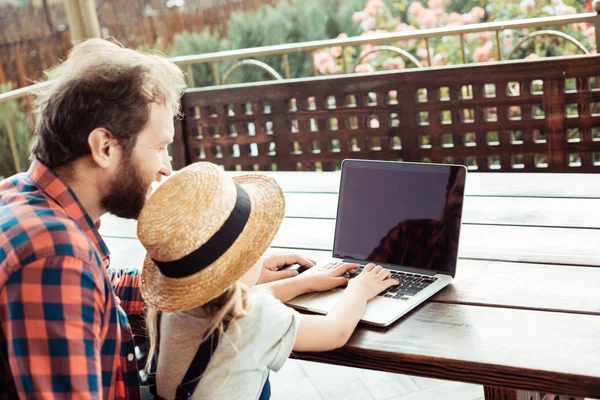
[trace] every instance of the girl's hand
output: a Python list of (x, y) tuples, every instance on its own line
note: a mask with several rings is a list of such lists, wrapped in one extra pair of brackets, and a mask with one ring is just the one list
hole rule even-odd
[(323, 271), (316, 272), (312, 274), (301, 274), (294, 279), (303, 281), (307, 286), (309, 292), (326, 291), (341, 286), (345, 286), (348, 282), (348, 278), (342, 277), (343, 273), (350, 272), (359, 267), (359, 264), (343, 263), (331, 268)]
[(348, 290), (352, 291), (353, 294), (356, 294), (368, 301), (389, 287), (400, 284), (399, 282), (391, 278), (391, 272), (378, 265), (372, 264), (367, 264), (362, 272), (348, 283)]

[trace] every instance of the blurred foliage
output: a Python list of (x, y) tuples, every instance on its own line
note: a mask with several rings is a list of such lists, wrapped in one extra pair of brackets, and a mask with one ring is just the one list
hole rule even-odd
[[(364, 6), (364, 0), (292, 0), (280, 2), (276, 7), (267, 5), (261, 6), (256, 12), (247, 12), (239, 11), (232, 13), (228, 24), (229, 28), (227, 37), (221, 38), (207, 29), (200, 33), (184, 32), (176, 35), (172, 46), (165, 46), (160, 38), (154, 46), (144, 46), (138, 49), (145, 52), (159, 51), (170, 57), (200, 54), (228, 50), (335, 38), (341, 33), (346, 33), (351, 36), (360, 35), (360, 27), (352, 21), (352, 15)], [(313, 72), (310, 53), (295, 53), (288, 56), (291, 78), (311, 76)], [(254, 66), (245, 66), (233, 72), (227, 83), (252, 82), (273, 79), (266, 71)], [(193, 65), (194, 81), (196, 86), (206, 86), (215, 84), (212, 68), (209, 64)], [(256, 58), (274, 68), (280, 75), (284, 76), (282, 56), (276, 55)], [(219, 73), (222, 79), (227, 70), (235, 64), (236, 60), (219, 62)]]
[[(7, 122), (5, 116), (9, 117), (12, 126), (22, 170), (26, 170), (30, 163), (30, 147), (31, 135), (27, 118), (27, 114), (23, 111), (25, 107), (24, 101), (19, 102), (15, 101), (10, 101), (0, 104), (0, 180), (21, 171), (16, 171), (13, 156), (10, 145), (8, 134)], [(12, 89), (11, 83), (4, 85), (0, 85), (0, 93), (10, 92)]]

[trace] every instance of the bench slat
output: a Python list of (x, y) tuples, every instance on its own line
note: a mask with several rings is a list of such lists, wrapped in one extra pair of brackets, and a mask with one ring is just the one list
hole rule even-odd
[[(547, 173), (543, 174), (529, 173), (508, 174), (486, 173), (471, 173), (467, 176), (466, 195), (471, 196), (500, 196), (578, 198), (600, 198), (600, 174), (561, 174)], [(325, 193), (338, 193), (340, 172), (260, 172), (275, 178), (286, 192)], [(238, 172), (228, 172), (233, 176), (243, 174)]]
[(593, 397), (600, 397), (600, 342), (594, 333), (600, 331), (600, 317), (596, 316), (434, 303), (425, 304), (387, 329), (376, 328), (361, 324), (345, 347), (334, 351), (319, 353), (294, 353), (295, 357), (307, 360), (450, 380), (454, 380), (493, 386)]
[[(463, 224), (496, 224), (522, 226), (600, 228), (600, 203), (595, 199), (528, 198), (508, 197), (466, 197), (463, 209)], [(286, 216), (298, 218), (321, 218), (336, 219), (338, 194), (296, 193), (286, 193)]]
[[(550, 228), (491, 225), (464, 225), (461, 231), (459, 257), (477, 259), (558, 264), (600, 266), (600, 230), (567, 228)], [(273, 243), (274, 247), (331, 251), (333, 244), (335, 220), (286, 218)], [(135, 237), (135, 221), (127, 220), (123, 222), (106, 218), (100, 230), (104, 237)]]
[[(597, 289), (600, 285), (600, 268), (594, 268), (574, 266), (542, 265), (522, 263), (495, 262), (463, 259), (459, 261), (457, 276), (453, 284), (436, 295), (433, 300), (437, 302), (464, 304), (495, 305), (501, 307), (507, 307), (595, 314), (600, 315), (600, 298), (597, 294)], [(106, 241), (112, 253), (111, 264), (115, 267), (141, 267), (145, 251), (137, 239), (121, 239), (107, 238)], [(331, 253), (290, 249), (297, 253), (316, 260), (323, 260), (329, 257)], [(275, 252), (282, 251), (272, 247), (271, 251)]]
[[(600, 203), (594, 199), (527, 198), (503, 197), (466, 197), (463, 209), (463, 224), (556, 227), (589, 228), (600, 229)], [(286, 193), (286, 218), (323, 219), (336, 219), (338, 195), (325, 193)], [(116, 236), (135, 236), (136, 222), (132, 220), (122, 220), (108, 214), (102, 217), (102, 232), (107, 235)]]

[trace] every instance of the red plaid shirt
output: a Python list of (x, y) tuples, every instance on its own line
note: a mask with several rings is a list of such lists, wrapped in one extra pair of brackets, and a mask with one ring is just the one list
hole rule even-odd
[[(139, 292), (140, 275), (138, 270), (112, 271), (109, 267), (109, 252), (93, 222), (68, 186), (41, 162), (35, 160), (27, 173), (19, 174), (0, 182), (0, 398), (18, 398), (135, 399), (140, 398), (138, 372), (133, 339), (128, 320), (123, 308), (131, 312), (140, 312), (143, 306)], [(115, 293), (122, 295), (122, 309), (118, 304)]]

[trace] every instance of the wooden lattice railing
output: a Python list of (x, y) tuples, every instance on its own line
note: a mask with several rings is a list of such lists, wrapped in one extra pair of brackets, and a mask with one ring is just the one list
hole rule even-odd
[(388, 73), (305, 79), (188, 90), (183, 97), (184, 119), (177, 124), (177, 139), (172, 149), (176, 169), (193, 161), (206, 160), (222, 165), (229, 170), (335, 170), (344, 158), (353, 158), (456, 163), (467, 165), (471, 170), (483, 171), (600, 172), (600, 56), (582, 56), (547, 60), (508, 62), (485, 65), (435, 68)]

